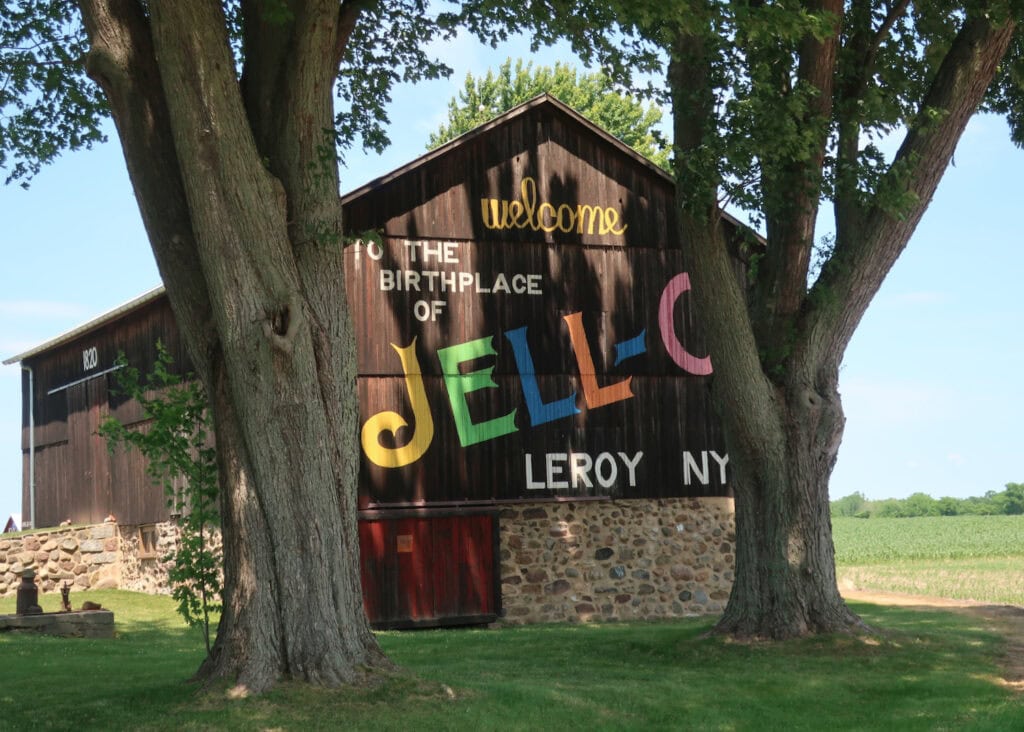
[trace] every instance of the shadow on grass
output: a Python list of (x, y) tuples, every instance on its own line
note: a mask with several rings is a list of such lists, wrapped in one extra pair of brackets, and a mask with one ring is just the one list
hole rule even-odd
[[(382, 647), (404, 670), (371, 689), (324, 690), (288, 683), (261, 697), (229, 701), (223, 693), (201, 693), (185, 682), (202, 660), (201, 638), (182, 627), (169, 631), (158, 616), (127, 622), (117, 639), (101, 641), (0, 637), (2, 722), (14, 729), (400, 729), (815, 729), (1013, 729), (1024, 716), (1024, 701), (994, 681), (1001, 639), (972, 619), (951, 614), (859, 604), (854, 607), (873, 627), (885, 629), (875, 637), (820, 637), (781, 643), (743, 644), (704, 635), (713, 622), (707, 619), (631, 624), (533, 626), (490, 630), (445, 630), (379, 634)], [(41, 689), (58, 690), (39, 703)]]

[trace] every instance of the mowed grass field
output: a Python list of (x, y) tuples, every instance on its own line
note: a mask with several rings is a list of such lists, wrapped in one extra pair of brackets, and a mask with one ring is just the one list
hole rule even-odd
[[(493, 629), (456, 629), (379, 633), (381, 647), (404, 670), (365, 689), (324, 690), (286, 683), (265, 696), (241, 698), (221, 686), (204, 691), (186, 681), (203, 659), (202, 640), (175, 616), (171, 599), (117, 591), (79, 593), (73, 600), (93, 599), (116, 612), (116, 639), (74, 639), (0, 633), (0, 730), (148, 730), (182, 732), (190, 730), (467, 730), (666, 730), (792, 731), (805, 730), (993, 731), (1018, 730), (1024, 717), (1024, 695), (1003, 683), (1006, 641), (980, 620), (960, 614), (854, 603), (854, 610), (880, 632), (872, 637), (828, 636), (773, 643), (740, 643), (707, 635), (715, 618), (680, 619), (672, 622), (547, 625)], [(47, 595), (43, 608), (55, 610), (60, 598)], [(14, 598), (2, 598), (0, 613), (14, 609)]]
[[(1008, 640), (981, 617), (857, 603), (851, 605), (877, 633), (866, 637), (829, 636), (774, 643), (739, 643), (708, 635), (715, 618), (692, 618), (669, 622), (539, 626), (380, 633), (382, 649), (404, 670), (368, 689), (327, 691), (287, 683), (263, 697), (235, 698), (224, 686), (203, 691), (187, 681), (202, 659), (202, 640), (175, 615), (171, 598), (116, 591), (76, 594), (74, 602), (91, 599), (116, 612), (117, 638), (107, 640), (71, 639), (0, 633), (0, 730), (314, 730), (536, 730), (559, 729), (671, 730), (1001, 730), (1022, 729), (1024, 694), (1003, 680), (1017, 680), (1017, 666), (1007, 670)], [(1024, 605), (1024, 517), (834, 520), (840, 577), (853, 577), (860, 587)], [(44, 610), (57, 610), (59, 594), (42, 596)], [(0, 613), (14, 611), (15, 598), (0, 598)]]
[(947, 516), (910, 518), (833, 518), (838, 577), (841, 586), (1007, 604), (1024, 605), (1024, 516)]

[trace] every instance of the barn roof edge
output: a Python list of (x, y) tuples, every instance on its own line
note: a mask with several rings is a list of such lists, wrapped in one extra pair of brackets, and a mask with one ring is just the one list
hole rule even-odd
[(2, 365), (10, 365), (24, 361), (34, 356), (64, 344), (80, 336), (102, 327), (122, 314), (129, 312), (158, 299), (166, 292), (164, 286), (160, 285), (139, 296), (132, 299), (72, 329), (22, 353), (4, 360)]
[(514, 107), (486, 122), (456, 137), (398, 168), (370, 181), (342, 196), (340, 201), (344, 205), (397, 178), (428, 163), (510, 121), (541, 107), (548, 106), (552, 107), (584, 127), (591, 133), (617, 148), (622, 152), (669, 183), (675, 183), (671, 175), (622, 141), (556, 98), (545, 92), (534, 97)]

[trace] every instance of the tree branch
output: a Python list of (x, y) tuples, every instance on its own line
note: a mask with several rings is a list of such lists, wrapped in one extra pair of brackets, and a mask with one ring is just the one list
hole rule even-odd
[(805, 154), (797, 159), (790, 157), (779, 164), (765, 163), (764, 181), (768, 244), (756, 284), (752, 317), (758, 342), (769, 369), (783, 360), (789, 351), (793, 328), (792, 320), (803, 304), (820, 197), (823, 164), (832, 115), (833, 89), (843, 13), (843, 0), (813, 0), (808, 5), (808, 12), (832, 18), (832, 33), (821, 39), (808, 32), (799, 45), (799, 55), (794, 92), (805, 96), (807, 102), (805, 112), (793, 122)]
[[(220, 3), (213, 0), (183, 0), (149, 4), (155, 51), (160, 60), (160, 79), (166, 91), (168, 113), (197, 243), (198, 256), (205, 273), (215, 316), (231, 319), (218, 323), (220, 333), (236, 332), (249, 317), (261, 317), (264, 312), (273, 312), (290, 297), (296, 286), (286, 233), (286, 215), (280, 183), (266, 169), (263, 152), (258, 148), (240, 90)], [(252, 289), (245, 298), (236, 290), (240, 281), (250, 282)]]
[(860, 163), (860, 140), (863, 112), (860, 103), (875, 72), (878, 53), (896, 21), (905, 14), (910, 0), (900, 0), (893, 5), (877, 28), (872, 28), (873, 12), (871, 0), (855, 0), (847, 16), (848, 40), (841, 52), (840, 82), (837, 86), (835, 106), (838, 130), (835, 203), (837, 231), (842, 231), (847, 236), (855, 236), (863, 222), (859, 196), (857, 170)]
[[(335, 60), (343, 49), (366, 0), (312, 0), (291, 4), (289, 18), (265, 19), (261, 0), (243, 0), (243, 23), (246, 42), (246, 61), (242, 85), (249, 122), (262, 158), (271, 172), (281, 183), (286, 194), (290, 238), (293, 245), (301, 247), (314, 240), (340, 239), (341, 227), (338, 193), (339, 183), (336, 163), (332, 95), (338, 65)], [(337, 22), (324, 22), (323, 18), (337, 18)]]
[(272, 122), (280, 112), (274, 108), (279, 86), (286, 84), (289, 50), (294, 32), (294, 18), (266, 18), (266, 0), (241, 0), (240, 9), (243, 43), (243, 71), (241, 79), (242, 93), (253, 134), (261, 151), (265, 151), (268, 142), (278, 134)]
[(334, 52), (334, 69), (339, 68), (348, 46), (349, 40), (363, 9), (369, 5), (369, 0), (343, 0), (339, 11)]
[(909, 5), (909, 0), (900, 0), (891, 7), (886, 17), (873, 34), (872, 42), (868, 46), (868, 52), (863, 60), (863, 66), (869, 73), (865, 75), (867, 79), (874, 67), (879, 48), (888, 35), (896, 21), (904, 15)]
[(714, 368), (713, 387), (719, 404), (728, 405), (720, 411), (727, 429), (738, 441), (764, 449), (782, 434), (777, 409), (773, 407), (774, 389), (763, 375), (756, 343), (750, 323), (745, 296), (738, 282), (723, 234), (716, 198), (717, 180), (695, 176), (691, 181), (687, 169), (710, 145), (711, 136), (716, 135), (713, 90), (710, 81), (714, 50), (708, 46), (715, 41), (680, 32), (672, 46), (667, 80), (672, 101), (677, 175), (676, 195), (680, 241), (685, 242), (686, 265), (693, 273), (693, 296), (700, 313)]
[(814, 362), (827, 357), (838, 362), (863, 314), (923, 216), (969, 119), (977, 110), (1017, 28), (1012, 19), (999, 26), (983, 15), (968, 15), (923, 98), (917, 114), (894, 161), (866, 213), (863, 229), (855, 236), (838, 237), (835, 250), (808, 296), (810, 304), (802, 348), (815, 352)]

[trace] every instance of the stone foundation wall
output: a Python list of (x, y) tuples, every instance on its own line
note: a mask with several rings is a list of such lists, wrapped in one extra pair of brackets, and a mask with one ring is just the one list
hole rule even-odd
[[(168, 571), (173, 563), (165, 559), (177, 549), (180, 534), (176, 522), (164, 522), (146, 526), (152, 528), (156, 537), (155, 549), (147, 552), (142, 545), (140, 529), (145, 527), (127, 526), (121, 528), (121, 544), (122, 548), (120, 589), (142, 592), (152, 594), (170, 594), (172, 588), (169, 582)], [(211, 532), (208, 536), (214, 550), (221, 550), (222, 539), (219, 529)]]
[(500, 574), (505, 623), (568, 622), (666, 618), (721, 612), (727, 601), (733, 578), (735, 530), (732, 498), (700, 498), (532, 504), (505, 508), (500, 515)]
[[(521, 504), (507, 507), (500, 512), (500, 580), (505, 623), (575, 622), (665, 618), (715, 613), (723, 610), (733, 581), (735, 533), (732, 498), (702, 498)], [(153, 526), (156, 540), (145, 552), (138, 527), (107, 524), (53, 530), (10, 538), (0, 535), (0, 596), (15, 594), (23, 568), (34, 567), (40, 592), (57, 592), (63, 581), (70, 581), (76, 590), (118, 588), (157, 594), (170, 593), (165, 556), (174, 549), (179, 536), (176, 524), (169, 522)]]
[[(41, 592), (57, 592), (66, 580), (77, 590), (117, 588), (154, 594), (170, 594), (168, 571), (170, 563), (164, 559), (176, 549), (180, 531), (174, 521), (143, 526), (106, 524), (50, 529), (10, 537), (0, 534), (0, 596), (16, 594), (21, 572), (30, 567), (36, 571), (36, 584)], [(155, 540), (150, 547), (144, 547), (141, 530), (151, 531)], [(221, 538), (218, 530), (211, 538), (216, 547), (220, 546)]]
[(31, 567), (36, 573), (36, 582), (41, 592), (56, 592), (65, 581), (78, 590), (115, 588), (120, 586), (121, 552), (117, 527), (113, 524), (100, 524), (91, 526), (62, 528), (11, 537), (0, 535), (0, 596), (15, 594), (20, 583), (22, 571)]

